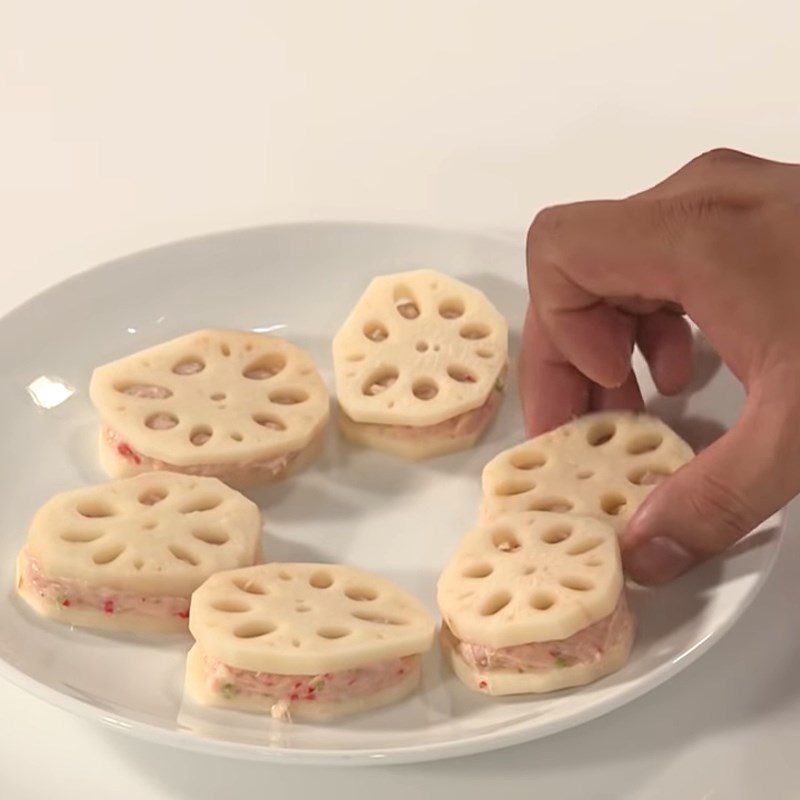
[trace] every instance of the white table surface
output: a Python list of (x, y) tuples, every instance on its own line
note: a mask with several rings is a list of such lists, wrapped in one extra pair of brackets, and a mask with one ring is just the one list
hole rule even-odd
[[(171, 0), (39, 2), (0, 0), (0, 313), (73, 272), (138, 248), (210, 231), (287, 220), (336, 219), (416, 222), (521, 235), (536, 209), (548, 203), (594, 196), (620, 196), (644, 187), (704, 149), (725, 144), (785, 160), (800, 161), (800, 103), (798, 97), (800, 7), (797, 3), (676, 0), (668, 3), (443, 1), (286, 2)], [(273, 767), (221, 760), (156, 747), (73, 718), (0, 683), (0, 799), (113, 797), (123, 799), (278, 797), (483, 798), (496, 794), (554, 798), (795, 798), (800, 796), (800, 636), (800, 542), (792, 524), (778, 566), (763, 592), (733, 631), (698, 663), (648, 696), (600, 720), (543, 741), (484, 756), (410, 767), (330, 768)]]

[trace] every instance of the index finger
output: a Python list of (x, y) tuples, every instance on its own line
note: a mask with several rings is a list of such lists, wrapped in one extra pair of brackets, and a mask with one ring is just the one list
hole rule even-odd
[(519, 390), (527, 436), (534, 436), (562, 424), (573, 417), (586, 413), (589, 409), (591, 394), (591, 381), (565, 359), (554, 346), (542, 324), (532, 303), (528, 308), (523, 329), (523, 346), (520, 354), (519, 369)]
[(523, 346), (519, 362), (519, 383), (520, 397), (527, 436), (532, 437), (561, 425), (574, 418), (590, 411), (611, 408), (616, 409), (643, 410), (643, 404), (636, 377), (631, 370), (622, 386), (614, 389), (605, 389), (595, 384), (567, 361), (553, 345), (541, 323), (533, 306), (529, 306), (523, 329)]

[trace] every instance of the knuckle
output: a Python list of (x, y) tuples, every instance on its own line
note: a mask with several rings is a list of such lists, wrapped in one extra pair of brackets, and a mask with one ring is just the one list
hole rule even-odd
[(563, 212), (560, 206), (550, 206), (542, 209), (537, 213), (532, 222), (529, 229), (528, 234), (529, 239), (535, 238), (544, 235), (556, 233), (563, 226)]
[(737, 164), (754, 160), (754, 157), (741, 151), (730, 148), (718, 147), (704, 152), (689, 163), (700, 166)]
[(565, 223), (563, 208), (556, 206), (550, 206), (542, 209), (537, 213), (528, 230), (526, 245), (529, 261), (533, 255), (541, 255), (552, 250), (554, 243)]
[(689, 511), (701, 521), (706, 534), (703, 539), (690, 542), (690, 546), (702, 555), (709, 555), (721, 551), (750, 531), (759, 522), (759, 517), (746, 499), (716, 475), (705, 472), (697, 481), (692, 491), (687, 494), (686, 501)]

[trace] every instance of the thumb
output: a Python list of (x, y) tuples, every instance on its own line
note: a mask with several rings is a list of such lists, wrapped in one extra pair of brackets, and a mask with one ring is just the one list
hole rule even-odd
[(739, 420), (733, 428), (652, 492), (629, 523), (621, 541), (624, 564), (629, 575), (640, 584), (653, 585), (670, 581), (696, 564), (726, 549), (789, 501), (798, 490), (800, 410), (794, 402), (774, 399), (793, 397), (784, 382), (778, 394), (770, 393), (765, 386), (752, 391)]

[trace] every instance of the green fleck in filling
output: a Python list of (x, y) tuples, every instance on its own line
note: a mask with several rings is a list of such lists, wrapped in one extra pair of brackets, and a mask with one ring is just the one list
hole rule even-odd
[(229, 683), (225, 683), (221, 688), (221, 694), (227, 699), (231, 699), (237, 695), (238, 691), (233, 684)]
[(560, 668), (564, 668), (568, 666), (568, 662), (566, 658), (562, 655), (558, 655), (555, 659), (556, 666)]

